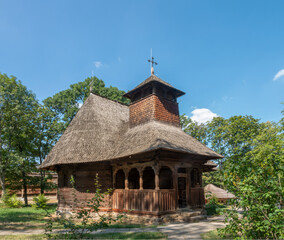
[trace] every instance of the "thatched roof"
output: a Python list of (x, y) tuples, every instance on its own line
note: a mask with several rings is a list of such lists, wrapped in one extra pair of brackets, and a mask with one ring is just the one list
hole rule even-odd
[(184, 92), (173, 87), (172, 85), (161, 79), (155, 75), (152, 75), (149, 77), (133, 89), (125, 94), (123, 95), (126, 97), (128, 97), (137, 90), (146, 85), (152, 82), (156, 82), (160, 84), (164, 85), (172, 89), (177, 93), (177, 97), (181, 96), (185, 94)]
[(72, 121), (56, 144), (52, 149), (43, 163), (40, 167), (44, 169), (53, 165), (73, 163), (102, 161), (109, 159), (113, 154), (113, 149), (116, 144), (119, 137), (119, 133), (123, 128), (124, 124), (128, 123), (129, 113), (128, 106), (112, 101), (91, 93)]
[(217, 164), (215, 164), (212, 160), (211, 162), (210, 160), (206, 162), (203, 166), (203, 171), (207, 172), (210, 171), (215, 171), (219, 170), (217, 168)]
[(223, 157), (212, 150), (208, 148), (192, 137), (184, 132), (181, 128), (158, 121), (150, 121), (150, 122), (133, 127), (128, 129), (120, 139), (119, 143), (115, 151), (115, 156), (120, 158), (121, 157), (127, 156), (135, 154), (159, 149), (172, 150), (180, 152), (189, 153), (189, 154), (206, 156), (211, 159), (215, 158), (219, 158)]
[(90, 95), (56, 144), (50, 152), (40, 168), (48, 168), (55, 165), (75, 163), (97, 162), (98, 161), (112, 160), (154, 150), (163, 149), (176, 151), (190, 154), (204, 156), (207, 160), (211, 159), (222, 158), (222, 156), (216, 153), (202, 144), (192, 137), (185, 133), (178, 127), (157, 121), (153, 121), (130, 128), (129, 125), (129, 107), (124, 105), (93, 94)]
[(204, 187), (205, 196), (207, 196), (206, 198), (208, 198), (208, 194), (209, 195), (211, 194), (215, 196), (219, 199), (230, 199), (235, 198), (235, 195), (226, 191), (226, 190), (220, 188), (212, 184), (209, 184)]

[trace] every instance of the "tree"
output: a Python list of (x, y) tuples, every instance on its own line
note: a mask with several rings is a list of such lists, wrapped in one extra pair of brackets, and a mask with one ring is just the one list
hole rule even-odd
[[(34, 126), (36, 133), (34, 137), (34, 149), (33, 156), (37, 158), (40, 165), (47, 155), (62, 133), (64, 128), (64, 124), (60, 120), (56, 113), (52, 111), (48, 108), (43, 105), (39, 105), (37, 111), (37, 115), (34, 124)], [(51, 179), (51, 175), (46, 173), (44, 170), (40, 170), (40, 179), (34, 178), (33, 185), (39, 185), (42, 195), (45, 190), (52, 189), (55, 187), (49, 180)]]
[(190, 118), (184, 114), (181, 116), (180, 117), (180, 121), (182, 130), (199, 141), (204, 144), (207, 144), (208, 133), (207, 128), (207, 124), (198, 124), (198, 123), (191, 120), (191, 118)]
[[(284, 193), (283, 188), (284, 166), (283, 168), (284, 156), (284, 134), (279, 132), (279, 126), (275, 124), (265, 123), (261, 132), (253, 139), (249, 150), (242, 157), (239, 162), (234, 161), (230, 162), (230, 166), (225, 169), (225, 182), (228, 188), (233, 191), (237, 198), (234, 204), (235, 208), (228, 213), (226, 220), (228, 224), (224, 229), (219, 231), (223, 234), (230, 234), (234, 236), (239, 236), (250, 239), (279, 239), (284, 237), (283, 226), (283, 216), (284, 212), (283, 207), (282, 197)], [(237, 210), (241, 208), (243, 212), (241, 218)]]
[[(16, 176), (20, 171), (22, 185), (23, 185), (25, 195), (25, 202), (27, 205), (27, 172), (28, 172), (35, 168), (35, 160), (32, 155), (33, 149), (33, 140), (35, 135), (35, 131), (33, 125), (36, 118), (36, 111), (39, 106), (34, 94), (30, 91), (19, 81), (13, 76), (9, 78), (6, 74), (0, 74), (0, 94), (1, 120), (0, 127), (1, 136), (0, 153), (0, 174), (2, 194), (4, 194), (6, 187), (6, 180), (9, 176), (6, 174), (11, 173), (12, 178)], [(18, 166), (12, 170), (11, 166)]]
[(89, 95), (90, 93), (90, 86), (93, 88), (92, 92), (99, 95), (125, 104), (129, 103), (129, 100), (123, 97), (123, 94), (126, 92), (120, 90), (115, 87), (110, 86), (109, 88), (105, 87), (105, 83), (101, 80), (95, 77), (85, 79), (85, 81), (70, 85), (70, 88), (62, 91), (56, 94), (52, 97), (50, 97), (44, 100), (44, 105), (57, 114), (58, 117), (64, 122), (64, 126), (67, 127), (78, 111), (80, 107)]

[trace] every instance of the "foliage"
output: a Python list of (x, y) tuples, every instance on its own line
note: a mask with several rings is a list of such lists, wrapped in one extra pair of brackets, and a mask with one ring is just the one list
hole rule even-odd
[[(284, 237), (284, 231), (283, 216), (284, 212), (282, 204), (283, 188), (283, 181), (284, 143), (284, 135), (279, 133), (279, 128), (276, 124), (266, 123), (261, 133), (253, 139), (250, 148), (238, 162), (232, 162), (227, 168), (225, 172), (225, 184), (233, 191), (237, 198), (234, 202), (234, 206), (233, 210), (227, 212), (226, 222), (229, 224), (223, 229), (219, 233), (226, 234), (239, 235), (243, 238), (263, 239), (264, 238), (278, 239)], [(237, 210), (242, 209), (241, 215)]]
[(23, 206), (23, 205), (22, 201), (18, 198), (16, 194), (11, 195), (11, 196), (7, 194), (6, 193), (2, 200), (4, 204), (5, 207), (12, 208), (19, 208)]
[(217, 168), (217, 171), (205, 172), (203, 173), (202, 180), (203, 181), (202, 185), (205, 186), (209, 184), (212, 184), (218, 187), (223, 188), (224, 188), (223, 177), (219, 168)]
[(192, 121), (189, 117), (184, 114), (180, 117), (181, 129), (182, 127), (183, 131), (195, 138), (199, 141), (204, 144), (207, 144), (207, 139), (208, 135), (207, 126), (206, 124), (199, 124), (196, 122)]
[(30, 91), (18, 80), (14, 77), (9, 77), (4, 74), (0, 74), (0, 181), (3, 193), (6, 191), (6, 179), (11, 185), (12, 182), (21, 183), (24, 189), (24, 194), (25, 202), (27, 205), (27, 197), (26, 193), (27, 187), (27, 173), (36, 170), (36, 161), (33, 155), (34, 147), (34, 143), (33, 143), (36, 132), (34, 128), (34, 123), (36, 118), (38, 106), (38, 102), (36, 99), (34, 94)]
[[(233, 210), (226, 210), (228, 226), (219, 232), (224, 236), (228, 234), (232, 236), (239, 236), (243, 238), (271, 238), (275, 239), (283, 237), (283, 208), (282, 203), (283, 189), (284, 135), (284, 119), (281, 120), (279, 125), (274, 123), (261, 123), (256, 119), (251, 116), (234, 116), (227, 119), (219, 117), (215, 118), (204, 126), (206, 135), (200, 135), (211, 148), (225, 157), (217, 162), (218, 166), (218, 172), (204, 173), (204, 184), (212, 183), (226, 189), (235, 194), (237, 199), (233, 201)], [(218, 213), (218, 209), (215, 204), (208, 204), (206, 207), (209, 213)], [(196, 126), (188, 123), (193, 126), (187, 126), (187, 129), (196, 129)], [(194, 130), (189, 132), (195, 134)]]
[(46, 209), (47, 207), (47, 203), (49, 199), (43, 194), (39, 194), (38, 196), (33, 198), (34, 203), (33, 206), (35, 208), (42, 208)]
[(208, 239), (212, 240), (221, 239), (232, 239), (234, 238), (230, 235), (226, 235), (225, 237), (220, 235), (217, 230), (213, 230), (205, 233), (202, 233), (200, 234), (202, 239)]
[[(95, 182), (95, 190), (94, 195), (91, 199), (84, 202), (84, 206), (80, 206), (80, 202), (76, 196), (75, 187), (75, 181), (73, 177), (71, 177), (72, 192), (74, 205), (72, 207), (72, 213), (68, 217), (63, 213), (59, 216), (53, 217), (45, 208), (47, 215), (49, 219), (46, 225), (46, 235), (50, 238), (55, 238), (58, 236), (54, 235), (53, 229), (54, 223), (56, 223), (65, 230), (64, 236), (60, 236), (60, 238), (64, 237), (64, 239), (79, 239), (86, 238), (91, 232), (96, 230), (107, 226), (113, 222), (115, 222), (121, 219), (123, 215), (118, 215), (117, 217), (113, 217), (109, 215), (105, 214), (100, 214), (100, 208), (102, 204), (112, 190), (110, 189), (106, 192), (101, 192), (101, 185), (99, 184), (99, 180), (98, 175), (96, 175)], [(95, 219), (94, 216), (97, 216), (98, 219)]]
[(81, 104), (86, 100), (90, 93), (90, 84), (92, 87), (92, 92), (99, 95), (107, 98), (113, 100), (123, 103), (129, 103), (129, 100), (123, 97), (123, 94), (126, 92), (120, 90), (115, 87), (110, 86), (109, 88), (105, 87), (105, 83), (101, 80), (95, 77), (90, 78), (86, 78), (83, 82), (79, 82), (75, 84), (69, 85), (71, 87), (58, 93), (53, 96), (48, 98), (44, 100), (44, 105), (56, 114), (64, 123), (64, 127), (68, 126), (71, 121), (79, 110)]
[(215, 215), (220, 213), (220, 209), (223, 208), (225, 208), (225, 206), (221, 204), (219, 204), (218, 199), (215, 195), (211, 194), (207, 194), (207, 199), (208, 203), (205, 206), (205, 210), (207, 211), (207, 215)]

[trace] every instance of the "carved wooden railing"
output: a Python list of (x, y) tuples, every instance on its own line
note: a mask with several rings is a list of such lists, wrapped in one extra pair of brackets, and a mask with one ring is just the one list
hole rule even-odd
[(120, 189), (116, 189), (113, 193), (113, 209), (122, 210), (130, 210), (134, 212), (138, 211), (143, 213), (150, 212), (154, 213), (167, 212), (172, 211), (176, 209), (176, 195), (175, 190), (170, 189), (164, 190), (144, 190), (132, 189), (128, 190)]

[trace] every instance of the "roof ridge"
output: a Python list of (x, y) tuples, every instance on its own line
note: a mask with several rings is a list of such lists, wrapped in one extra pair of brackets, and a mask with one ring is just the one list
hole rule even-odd
[(93, 92), (91, 92), (89, 96), (92, 94), (94, 95), (105, 99), (119, 104), (129, 107), (129, 104), (123, 103), (116, 100), (110, 99), (105, 96), (103, 96)]

